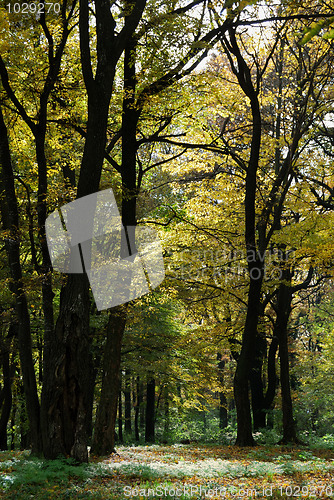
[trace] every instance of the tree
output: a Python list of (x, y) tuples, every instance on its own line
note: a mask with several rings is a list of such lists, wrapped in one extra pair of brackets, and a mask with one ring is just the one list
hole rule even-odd
[[(35, 454), (40, 451), (39, 403), (32, 355), (31, 342), (30, 321), (26, 296), (23, 289), (22, 278), (22, 272), (20, 260), (20, 242), (18, 230), (19, 226), (18, 205), (14, 184), (14, 177), (7, 128), (5, 124), (2, 109), (0, 106), (0, 146), (1, 182), (1, 191), (5, 193), (5, 198), (1, 204), (1, 215), (3, 227), (8, 233), (5, 242), (6, 253), (7, 253), (12, 280), (11, 289), (15, 297), (17, 318), (18, 318), (18, 337), (21, 367), (22, 367), (24, 388), (30, 424), (32, 445), (32, 450)], [(10, 387), (8, 359), (8, 353), (3, 362), (5, 374), (5, 392), (7, 407), (10, 407)], [(5, 411), (2, 416), (5, 422), (3, 425), (7, 425), (7, 420)]]
[[(69, 25), (75, 9), (75, 1), (68, 5), (66, 1), (62, 4), (61, 17), (61, 26), (60, 35), (57, 39), (58, 47), (54, 48), (55, 38), (50, 31), (46, 21), (45, 12), (41, 14), (39, 20), (31, 27), (27, 27), (23, 24), (23, 35), (28, 36), (36, 29), (36, 24), (39, 24), (42, 32), (46, 37), (48, 49), (47, 64), (47, 69), (45, 73), (45, 79), (41, 88), (37, 108), (37, 121), (31, 118), (28, 111), (20, 101), (12, 87), (6, 65), (2, 57), (0, 59), (0, 73), (2, 84), (8, 98), (16, 109), (18, 114), (29, 128), (34, 138), (36, 159), (38, 167), (38, 191), (37, 198), (38, 230), (42, 261), (41, 265), (35, 263), (42, 278), (43, 310), (44, 314), (46, 339), (53, 335), (53, 309), (52, 302), (53, 296), (50, 271), (51, 265), (45, 235), (45, 224), (47, 209), (47, 163), (45, 151), (45, 145), (47, 122), (47, 110), (49, 98), (57, 79), (66, 41), (70, 32)], [(34, 371), (31, 355), (31, 345), (28, 310), (23, 297), (22, 309), (20, 313), (19, 328), (26, 332), (20, 336), (19, 347), (21, 354), (21, 363), (24, 374), (24, 387), (32, 436), (33, 452), (39, 452), (42, 446), (40, 428), (39, 404)], [(17, 295), (22, 295), (20, 281), (21, 281), (19, 265), (20, 258), (16, 247), (16, 260), (17, 274), (14, 279), (18, 287)], [(12, 180), (11, 196), (14, 204), (16, 202), (14, 185)], [(9, 223), (18, 228), (18, 219)], [(9, 150), (6, 162), (10, 161)], [(11, 211), (13, 217), (15, 217), (15, 212)], [(16, 210), (16, 218), (18, 214)]]
[[(44, 422), (44, 455), (49, 458), (54, 458), (60, 454), (68, 454), (80, 461), (88, 461), (87, 442), (91, 418), (93, 391), (90, 352), (89, 325), (89, 304), (88, 281), (86, 275), (70, 275), (61, 293), (60, 311), (55, 330), (55, 337), (45, 353), (45, 362), (48, 366), (48, 377), (44, 382), (42, 399)], [(80, 17), (79, 21), (82, 70), (88, 97), (88, 113), (87, 130), (79, 177), (77, 193), (78, 198), (98, 191), (104, 157), (109, 106), (117, 63), (140, 20), (146, 4), (146, 0), (139, 0), (132, 4), (126, 1), (122, 10), (125, 20), (123, 28), (117, 34), (115, 21), (108, 0), (95, 0), (96, 34), (96, 55), (97, 61), (95, 75), (93, 73), (92, 52), (90, 38), (89, 13), (89, 4), (87, 0), (81, 0), (80, 5)]]

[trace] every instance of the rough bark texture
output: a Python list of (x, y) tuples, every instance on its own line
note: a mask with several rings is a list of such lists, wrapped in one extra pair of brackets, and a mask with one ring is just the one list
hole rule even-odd
[(94, 434), (91, 452), (95, 455), (106, 455), (115, 451), (115, 428), (119, 390), (121, 351), (122, 341), (126, 320), (126, 305), (114, 307), (110, 315), (107, 330), (107, 338), (104, 355), (103, 365), (102, 386), (100, 399), (97, 412)]
[(45, 152), (45, 146), (47, 114), (47, 100), (48, 96), (45, 95), (43, 108), (41, 111), (39, 127), (36, 127), (35, 134), (36, 156), (38, 167), (38, 182), (37, 205), (38, 231), (42, 260), (41, 266), (38, 266), (38, 272), (42, 279), (42, 304), (44, 319), (44, 338), (46, 343), (54, 334), (54, 319), (53, 300), (54, 294), (52, 288), (52, 268), (46, 239), (45, 226), (47, 214), (47, 192), (48, 188), (47, 175), (47, 162)]
[(71, 456), (80, 461), (88, 461), (87, 450), (88, 430), (90, 425), (92, 401), (92, 383), (93, 379), (92, 366), (90, 355), (89, 322), (89, 301), (88, 288), (85, 275), (70, 275), (67, 284), (61, 292), (60, 307), (60, 312), (57, 322), (54, 336), (45, 344), (44, 365), (44, 380), (42, 398), (42, 424), (44, 454), (46, 458), (53, 459), (60, 455)]
[(276, 355), (278, 344), (278, 339), (274, 334), (269, 349), (267, 363), (267, 384), (265, 394), (264, 392), (263, 369), (263, 363), (265, 359), (267, 347), (265, 338), (258, 335), (256, 343), (256, 352), (253, 365), (250, 376), (250, 382), (252, 402), (253, 426), (254, 431), (267, 427), (268, 423), (267, 419), (268, 411), (272, 409), (278, 383), (278, 379), (276, 373)]

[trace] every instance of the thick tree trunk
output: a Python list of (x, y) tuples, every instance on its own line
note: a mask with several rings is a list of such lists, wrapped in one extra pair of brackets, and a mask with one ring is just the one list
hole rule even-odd
[[(90, 352), (89, 317), (90, 304), (88, 279), (86, 275), (77, 275), (73, 274), (68, 276), (67, 281), (61, 292), (60, 309), (53, 338), (47, 339), (44, 356), (44, 370), (48, 371), (44, 378), (42, 398), (43, 440), (44, 454), (46, 458), (56, 458), (59, 454), (71, 456), (81, 462), (88, 461), (88, 437), (91, 427), (91, 422), (93, 395), (93, 370)], [(105, 149), (107, 120), (111, 89), (107, 93), (103, 87), (96, 90), (94, 95), (88, 97), (88, 117), (87, 132), (79, 179), (77, 197), (79, 198), (98, 191)]]
[(254, 432), (258, 431), (266, 426), (266, 415), (264, 405), (263, 382), (262, 377), (262, 373), (253, 369), (250, 376), (251, 402), (252, 400), (253, 428)]
[(237, 411), (237, 434), (236, 445), (241, 446), (253, 446), (255, 443), (252, 433), (252, 427), (248, 385), (248, 377), (242, 371), (242, 365), (238, 366), (234, 379), (234, 394), (235, 404)]
[(289, 365), (288, 344), (288, 339), (287, 330), (281, 332), (280, 345), (279, 351), (280, 359), (280, 377), (282, 401), (283, 423), (283, 436), (279, 444), (295, 443), (299, 443), (296, 433), (296, 428), (294, 419), (290, 385)]
[(89, 325), (89, 297), (86, 275), (69, 275), (66, 285), (61, 292), (60, 305), (60, 313), (57, 321), (54, 338), (49, 340), (45, 345), (44, 358), (44, 380), (42, 396), (42, 425), (44, 453), (45, 457), (53, 459), (60, 455), (71, 456), (80, 461), (88, 461), (87, 443), (91, 417), (93, 386), (92, 388), (93, 374), (90, 352)]
[(105, 348), (103, 364), (102, 385), (100, 400), (98, 406), (91, 453), (95, 455), (106, 455), (115, 451), (115, 427), (117, 412), (117, 406), (120, 387), (120, 369), (122, 340), (125, 327), (127, 304), (116, 307), (111, 311), (107, 328), (107, 339)]
[(145, 425), (145, 441), (151, 443), (155, 443), (155, 379), (151, 378), (147, 383), (146, 398), (146, 404)]

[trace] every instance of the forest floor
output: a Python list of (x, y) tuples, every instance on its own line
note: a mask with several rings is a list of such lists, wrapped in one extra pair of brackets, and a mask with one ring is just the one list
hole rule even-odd
[(233, 446), (203, 445), (176, 445), (126, 446), (118, 446), (118, 453), (104, 458), (90, 457), (90, 464), (77, 465), (67, 460), (45, 461), (29, 457), (29, 452), (0, 452), (0, 497), (7, 499), (80, 499), (89, 498), (93, 499), (124, 500), (128, 499), (141, 500), (146, 498), (170, 500), (229, 499), (310, 498), (317, 499), (334, 498), (334, 450), (315, 450), (304, 447), (262, 446), (241, 449)]

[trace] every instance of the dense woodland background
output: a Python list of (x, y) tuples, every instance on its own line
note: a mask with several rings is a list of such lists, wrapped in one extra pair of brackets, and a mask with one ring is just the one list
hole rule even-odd
[[(0, 6), (0, 156), (1, 227), (0, 449), (29, 448), (47, 458), (70, 456), (81, 462), (88, 461), (88, 445), (93, 455), (105, 455), (116, 449), (118, 443), (200, 441), (254, 445), (256, 440), (287, 443), (319, 439), (330, 440), (334, 422), (334, 348), (333, 239), (334, 201), (334, 97), (332, 24), (334, 11), (332, 2), (159, 0), (113, 1), (65, 0), (46, 4), (44, 13), (9, 13), (6, 1)], [(166, 278), (159, 287), (139, 300), (98, 313), (85, 275), (63, 275), (52, 270), (45, 235), (45, 217), (70, 201), (106, 188), (113, 188), (124, 226), (145, 225), (158, 229), (164, 250)], [(46, 6), (60, 5), (60, 13)]]

